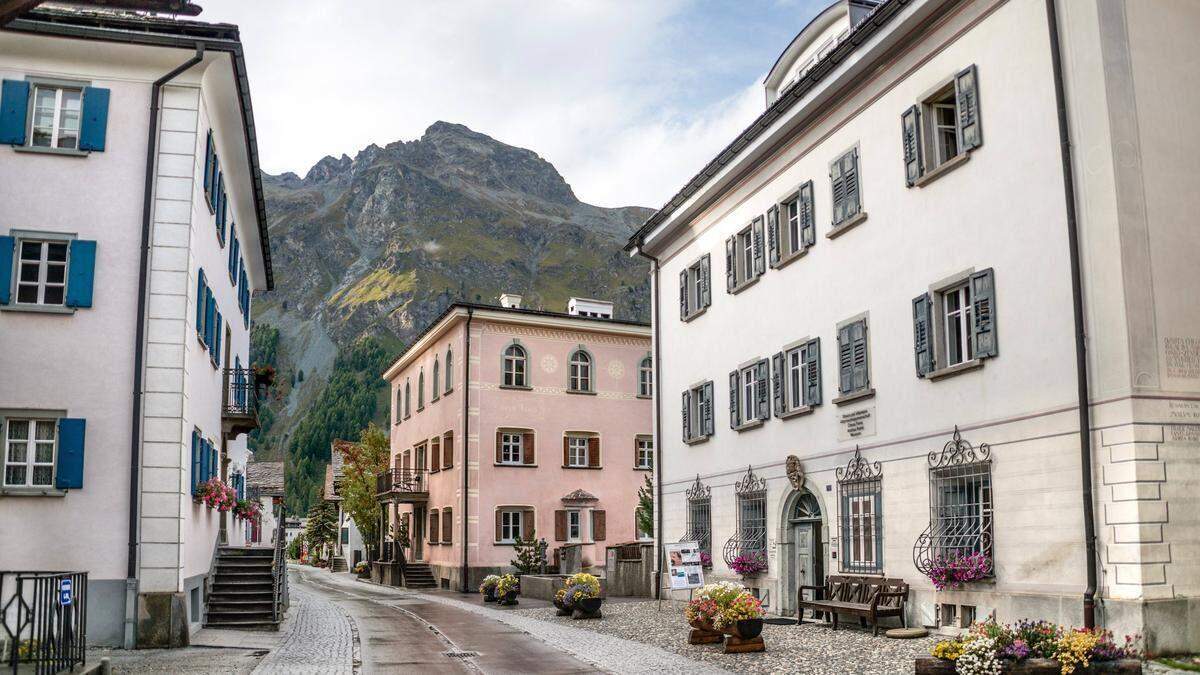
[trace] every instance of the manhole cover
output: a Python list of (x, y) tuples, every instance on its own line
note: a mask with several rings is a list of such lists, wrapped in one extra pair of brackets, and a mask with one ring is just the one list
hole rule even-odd
[(461, 659), (472, 658), (479, 656), (479, 653), (474, 651), (449, 651), (441, 653), (448, 658), (457, 658)]

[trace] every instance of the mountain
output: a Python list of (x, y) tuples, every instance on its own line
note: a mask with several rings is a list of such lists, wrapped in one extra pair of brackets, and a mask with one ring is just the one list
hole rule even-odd
[(307, 509), (323, 476), (331, 436), (352, 436), (369, 421), (387, 417), (387, 399), (379, 373), (422, 329), (456, 299), (494, 302), (503, 291), (522, 294), (525, 306), (562, 311), (571, 295), (613, 300), (619, 317), (649, 319), (648, 265), (627, 256), (620, 247), (653, 210), (641, 207), (603, 208), (582, 203), (554, 166), (530, 150), (510, 146), (458, 124), (437, 121), (416, 141), (367, 146), (355, 156), (325, 157), (301, 177), (293, 173), (263, 177), (277, 290), (255, 298), (254, 360), (274, 363), (279, 373), (275, 397), (263, 414), (263, 428), (251, 438), (258, 459), (288, 457), (290, 507)]

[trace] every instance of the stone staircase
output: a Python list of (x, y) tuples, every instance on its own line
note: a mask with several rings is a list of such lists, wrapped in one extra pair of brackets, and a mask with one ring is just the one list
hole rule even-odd
[(433, 576), (428, 564), (420, 563), (407, 563), (404, 574), (404, 586), (407, 588), (423, 589), (428, 588), (437, 588), (437, 583)]
[(333, 557), (330, 566), (331, 571), (337, 573), (349, 571), (349, 567), (345, 558), (340, 556), (338, 557)]
[(206, 616), (204, 626), (209, 627), (255, 630), (278, 630), (279, 623), (273, 616), (274, 596), (273, 549), (264, 547), (220, 547), (212, 584), (208, 595)]

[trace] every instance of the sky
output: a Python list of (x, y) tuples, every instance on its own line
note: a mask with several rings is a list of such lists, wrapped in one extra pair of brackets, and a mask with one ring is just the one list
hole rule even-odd
[(270, 173), (295, 172), (301, 176), (324, 155), (354, 155), (368, 145), (415, 140), (436, 120), (459, 123), (509, 144), (529, 148), (553, 164), (583, 201), (603, 206), (661, 206), (765, 108), (762, 78), (791, 39), (829, 0), (330, 0), (197, 0), (205, 8), (200, 20), (238, 23), (245, 47), (263, 169)]

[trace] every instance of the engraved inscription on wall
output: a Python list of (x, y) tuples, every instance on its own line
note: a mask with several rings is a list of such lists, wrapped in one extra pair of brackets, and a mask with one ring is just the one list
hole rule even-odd
[(875, 435), (875, 406), (845, 411), (840, 415), (839, 440), (844, 441)]
[(1192, 337), (1164, 337), (1164, 356), (1167, 372), (1167, 378), (1200, 379), (1200, 338)]
[(1177, 425), (1169, 426), (1169, 440), (1174, 442), (1195, 443), (1200, 443), (1200, 425), (1187, 424), (1183, 425)]

